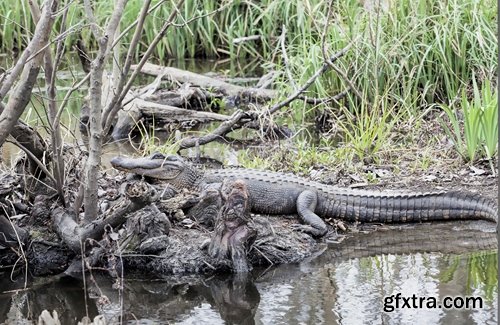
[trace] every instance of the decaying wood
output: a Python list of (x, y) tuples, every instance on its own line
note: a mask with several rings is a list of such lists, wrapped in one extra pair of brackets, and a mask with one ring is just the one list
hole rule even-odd
[(198, 107), (203, 110), (208, 104), (208, 102), (217, 99), (222, 99), (222, 95), (211, 94), (197, 87), (192, 87), (187, 82), (177, 89), (173, 90), (158, 89), (159, 84), (154, 88), (143, 95), (140, 96), (141, 99), (165, 105), (189, 109), (192, 109)]
[(212, 257), (222, 259), (230, 257), (233, 265), (233, 270), (238, 273), (241, 272), (248, 272), (250, 267), (246, 257), (248, 247), (252, 244), (255, 239), (257, 234), (255, 230), (251, 229), (248, 225), (250, 218), (250, 211), (248, 202), (249, 196), (246, 184), (241, 180), (237, 180), (233, 182), (223, 184), (222, 192), (222, 196), (225, 202), (216, 220), (214, 233), (210, 243), (208, 252)]
[(71, 250), (78, 253), (80, 252), (84, 242), (88, 239), (98, 239), (102, 237), (106, 226), (116, 227), (121, 225), (126, 222), (129, 215), (134, 212), (152, 203), (157, 200), (157, 192), (148, 184), (142, 181), (127, 183), (125, 187), (125, 197), (115, 204), (111, 209), (107, 211), (102, 219), (96, 220), (91, 223), (81, 227), (75, 220), (74, 212), (63, 208), (57, 208), (53, 210), (52, 215), (53, 223), (56, 231)]
[(215, 121), (225, 121), (230, 120), (231, 117), (225, 115), (210, 112), (196, 111), (155, 103), (137, 98), (127, 104), (122, 111), (119, 112), (117, 121), (112, 132), (112, 137), (115, 139), (120, 139), (127, 138), (129, 134), (133, 129), (143, 118), (146, 119), (153, 120), (157, 123), (169, 123), (196, 122), (203, 123)]
[[(228, 96), (247, 98), (253, 98), (264, 101), (267, 101), (276, 97), (276, 92), (273, 90), (257, 88), (248, 88), (232, 84), (216, 79), (188, 71), (170, 67), (165, 67), (149, 63), (147, 63), (142, 67), (141, 72), (153, 76), (162, 76), (166, 79), (177, 81), (181, 83), (189, 83), (207, 89), (212, 88), (217, 89), (223, 92)], [(134, 65), (130, 68), (134, 71), (138, 67)]]
[[(147, 63), (142, 67), (141, 72), (162, 78), (166, 77), (179, 82), (193, 84), (205, 88), (215, 88), (221, 90), (229, 97), (233, 96), (237, 98), (257, 98), (272, 99), (275, 95), (274, 91), (257, 88), (246, 88), (239, 86), (229, 84), (223, 81), (204, 76), (191, 72), (169, 67), (164, 67)], [(209, 134), (201, 137), (195, 137), (184, 139), (181, 143), (180, 149), (184, 149), (198, 145), (205, 144), (223, 137), (228, 133), (235, 129), (246, 127), (257, 129), (275, 131), (270, 133), (278, 138), (289, 136), (289, 130), (278, 128), (268, 125), (263, 126), (258, 118), (259, 114), (245, 114), (237, 113), (229, 119), (226, 119), (220, 126)], [(354, 40), (341, 50), (325, 60), (322, 66), (300, 87), (295, 87), (295, 91), (282, 101), (267, 107), (264, 111), (264, 115), (270, 115), (289, 105), (293, 101), (303, 97), (303, 93), (324, 73), (332, 66), (334, 62), (345, 54), (356, 40)], [(349, 89), (327, 100), (337, 100), (343, 98), (346, 94)], [(130, 118), (135, 119), (140, 118), (140, 114), (136, 113), (128, 117), (128, 123), (131, 124)], [(124, 132), (116, 135), (124, 136)], [(132, 70), (139, 67), (132, 66)], [(122, 122), (119, 127), (123, 128)], [(129, 131), (130, 127), (124, 130)]]
[[(19, 120), (14, 126), (11, 135), (14, 139), (28, 151), (39, 161), (47, 163), (47, 161), (45, 155), (47, 148), (46, 144), (43, 140), (41, 136), (31, 127)], [(44, 174), (45, 174), (35, 160), (28, 155), (28, 170), (30, 174), (38, 178), (43, 178)]]
[(194, 111), (166, 105), (158, 104), (153, 102), (149, 102), (144, 100), (136, 99), (133, 103), (142, 116), (149, 117), (153, 117), (162, 121), (179, 122), (195, 120), (201, 122), (222, 121), (226, 121), (230, 119), (230, 117), (222, 114), (200, 111)]

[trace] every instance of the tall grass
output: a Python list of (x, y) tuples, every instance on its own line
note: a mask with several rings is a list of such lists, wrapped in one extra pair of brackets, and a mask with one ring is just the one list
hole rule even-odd
[[(356, 37), (362, 35), (361, 40), (343, 61), (343, 68), (347, 70), (361, 90), (372, 98), (384, 92), (386, 87), (392, 87), (394, 95), (392, 100), (407, 103), (407, 97), (420, 97), (422, 101), (432, 102), (446, 98), (446, 94), (455, 93), (471, 79), (472, 72), (484, 77), (492, 76), (496, 68), (496, 2), (492, 0), (456, 0), (444, 1), (422, 0), (402, 0), (394, 3), (388, 12), (377, 13), (365, 10), (358, 0), (335, 1), (335, 15), (326, 36), (332, 51), (339, 49)], [(172, 28), (156, 49), (157, 58), (177, 57), (258, 56), (268, 59), (275, 55), (282, 26), (287, 28), (287, 42), (290, 57), (295, 59), (295, 69), (298, 76), (306, 76), (309, 69), (321, 59), (321, 34), (326, 17), (326, 2), (319, 0), (263, 0), (258, 2), (234, 0), (208, 1), (187, 0), (179, 11), (183, 14), (175, 21), (180, 24), (194, 17), (201, 16), (222, 7), (222, 11), (193, 21), (184, 28)], [(0, 47), (4, 53), (21, 46), (34, 27), (27, 9), (27, 0), (0, 2)], [(173, 1), (166, 1), (153, 12), (146, 22), (138, 57), (156, 35), (173, 8)], [(142, 5), (142, 0), (129, 0), (121, 25), (128, 26), (135, 20)], [(114, 6), (112, 1), (97, 0), (93, 2), (98, 23), (102, 23)], [(82, 22), (84, 16), (81, 1), (71, 4), (68, 27)], [(233, 44), (234, 39), (253, 35), (261, 36), (260, 40)], [(84, 28), (81, 35), (88, 44), (94, 44), (89, 28)], [(339, 87), (341, 81), (332, 74), (333, 80), (324, 87), (327, 92), (330, 86)], [(124, 41), (126, 47), (131, 34)], [(72, 35), (67, 42), (76, 36)]]
[[(296, 36), (315, 33), (318, 16), (325, 8), (322, 0), (305, 0), (279, 1), (265, 0), (257, 2), (234, 0), (209, 1), (187, 0), (179, 10), (183, 14), (177, 19), (176, 24), (182, 24), (192, 18), (205, 15), (222, 7), (221, 11), (193, 21), (181, 28), (172, 28), (156, 49), (156, 57), (162, 60), (168, 57), (211, 57), (226, 56), (239, 57), (254, 56), (266, 57), (271, 53), (280, 34), (282, 25), (287, 23), (290, 34)], [(0, 37), (2, 41), (0, 47), (3, 52), (12, 51), (14, 43), (34, 29), (26, 4), (28, 0), (0, 1)], [(154, 11), (145, 24), (142, 45), (137, 55), (146, 48), (157, 34), (166, 19), (173, 9), (173, 1), (167, 1)], [(121, 25), (128, 26), (135, 21), (142, 5), (143, 0), (130, 0), (127, 5)], [(98, 0), (93, 2), (98, 23), (102, 24), (113, 8), (113, 1)], [(73, 2), (68, 18), (68, 26), (72, 26), (84, 20), (83, 10), (81, 2)], [(233, 44), (234, 39), (254, 35), (262, 36), (259, 40)], [(82, 35), (85, 42), (91, 45), (95, 43), (89, 30), (84, 28)], [(26, 26), (27, 31), (23, 31), (21, 26)], [(127, 35), (126, 44), (132, 35)], [(160, 1), (152, 1), (152, 6)]]
[[(329, 111), (334, 118), (337, 127), (344, 131), (344, 145), (354, 150), (359, 159), (375, 154), (384, 147), (380, 144), (390, 140), (388, 135), (392, 127), (422, 114), (423, 110), (440, 105), (448, 105), (450, 100), (474, 87), (472, 79), (476, 81), (478, 89), (484, 89), (483, 84), (496, 79), (497, 63), (496, 13), (497, 3), (493, 0), (408, 0), (392, 1), (388, 11), (366, 11), (359, 0), (334, 1), (333, 15), (325, 36), (329, 54), (335, 53), (353, 40), (358, 39), (347, 54), (335, 63), (349, 78), (361, 95), (355, 97), (351, 91), (346, 99), (336, 103), (321, 104), (315, 107), (296, 100), (279, 118), (286, 118), (292, 128), (307, 130), (306, 126), (319, 111)], [(186, 27), (172, 27), (155, 50), (156, 58), (162, 61), (172, 57), (261, 57), (266, 63), (266, 68), (284, 71), (279, 41), (283, 25), (287, 30), (285, 42), (289, 59), (289, 70), (297, 85), (303, 84), (323, 63), (322, 35), (326, 20), (328, 2), (320, 0), (269, 0), (253, 1), (231, 0), (207, 1), (186, 0), (176, 21), (177, 25), (221, 8), (217, 13), (190, 22)], [(30, 20), (25, 0), (15, 1), (0, 1), (0, 47), (4, 53), (21, 46), (34, 27)], [(174, 1), (166, 1), (153, 12), (146, 22), (140, 46), (135, 54), (138, 58), (156, 35), (173, 8)], [(334, 95), (346, 89), (348, 84), (339, 74), (329, 70), (308, 89), (307, 96), (322, 98)], [(487, 157), (492, 157), (496, 152), (495, 133), (497, 128), (490, 118), (482, 121), (480, 127), (493, 130), (482, 134), (477, 146), (484, 146)], [(142, 4), (142, 0), (129, 0), (122, 23), (122, 29), (134, 22)], [(96, 19), (101, 23), (112, 9), (113, 1), (95, 0)], [(71, 26), (83, 21), (82, 2), (73, 2), (67, 24)], [(283, 97), (294, 90), (287, 74), (281, 74), (274, 86)], [(91, 49), (95, 41), (87, 27), (80, 32)], [(261, 39), (235, 44), (235, 39), (258, 34)], [(75, 32), (67, 39), (68, 46), (77, 36)], [(131, 35), (127, 35), (122, 46), (126, 47)], [(492, 117), (495, 111), (488, 112)]]
[[(446, 105), (441, 106), (449, 119), (449, 124), (442, 122), (443, 127), (448, 136), (453, 142), (456, 149), (463, 157), (466, 161), (473, 162), (478, 157), (484, 157), (491, 161), (498, 149), (498, 95), (497, 91), (493, 91), (491, 84), (488, 80), (484, 81), (480, 90), (474, 78), (473, 80), (472, 99), (468, 98), (466, 93), (462, 90), (461, 99), (458, 110)], [(494, 170), (492, 165), (492, 172)]]
[[(382, 147), (375, 142), (368, 146), (369, 139), (385, 142), (392, 127), (423, 115), (424, 111), (436, 105), (446, 104), (458, 94), (473, 87), (473, 80), (477, 80), (478, 88), (496, 78), (498, 44), (496, 40), (496, 3), (492, 1), (457, 0), (443, 1), (417, 0), (400, 0), (386, 12), (371, 12), (364, 10), (355, 0), (335, 2), (334, 17), (328, 30), (326, 43), (330, 45), (330, 55), (343, 48), (349, 41), (359, 37), (349, 52), (335, 63), (349, 78), (362, 95), (361, 99), (351, 92), (347, 99), (337, 104), (318, 105), (315, 109), (296, 101), (289, 110), (289, 118), (298, 125), (311, 120), (318, 110), (329, 111), (338, 116), (343, 112), (347, 119), (343, 121), (336, 117), (335, 121), (345, 132), (345, 144), (353, 148), (359, 158), (377, 153)], [(312, 33), (298, 36), (289, 33), (287, 38), (289, 62), (289, 68), (298, 84), (303, 84), (321, 65), (323, 61), (320, 37)], [(329, 71), (316, 81), (309, 89), (308, 95), (321, 98), (332, 96), (346, 89), (348, 85), (343, 78), (333, 71)], [(487, 133), (489, 137), (489, 156), (494, 155), (496, 134), (495, 125), (481, 123), (493, 131)], [(284, 73), (278, 83), (284, 94), (292, 91), (292, 86)], [(277, 71), (286, 68), (278, 62)], [(375, 115), (370, 107), (379, 111)], [(488, 95), (483, 92), (480, 97)]]
[[(413, 1), (403, 0), (393, 5), (388, 12), (375, 13), (366, 11), (354, 1), (345, 1), (335, 2), (335, 21), (331, 23), (328, 33), (327, 43), (331, 45), (331, 53), (342, 48), (352, 39), (361, 36), (349, 53), (337, 62), (363, 94), (368, 102), (373, 102), (377, 96), (387, 96), (390, 104), (414, 114), (417, 109), (427, 107), (433, 103), (444, 103), (462, 89), (471, 85), (473, 75), (481, 76), (480, 81), (494, 78), (497, 66), (496, 15), (496, 2), (488, 0), (484, 1), (462, 0), (439, 1), (421, 0)], [(299, 82), (307, 79), (322, 61), (320, 40), (312, 34), (296, 35), (289, 33), (288, 42), (292, 68)], [(334, 72), (330, 72), (310, 89), (313, 95), (323, 97), (334, 94), (346, 88), (344, 81)]]

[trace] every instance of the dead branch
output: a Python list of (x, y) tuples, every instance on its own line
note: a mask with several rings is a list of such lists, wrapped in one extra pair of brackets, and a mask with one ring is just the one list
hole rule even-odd
[[(317, 79), (320, 76), (327, 70), (330, 65), (326, 62), (324, 62), (320, 69), (317, 70), (306, 82), (306, 83), (299, 88), (293, 93), (284, 100), (270, 107), (267, 112), (268, 114), (272, 114), (284, 107), (287, 106), (310, 87)], [(352, 41), (345, 47), (341, 50), (337, 52), (329, 58), (329, 62), (334, 62), (341, 57), (347, 53), (347, 52), (357, 39)]]
[(206, 144), (215, 140), (222, 137), (233, 130), (233, 128), (245, 115), (241, 110), (237, 110), (229, 119), (223, 122), (213, 131), (211, 133), (201, 137), (184, 138), (181, 142), (179, 146), (179, 150)]
[(157, 200), (158, 196), (154, 188), (145, 182), (141, 181), (126, 183), (125, 190), (125, 197), (123, 198), (105, 214), (104, 218), (93, 222), (82, 227), (75, 220), (74, 212), (63, 208), (57, 208), (52, 211), (52, 217), (54, 226), (56, 231), (69, 248), (75, 252), (80, 254), (81, 246), (87, 239), (93, 239), (98, 240), (103, 234), (106, 226), (117, 227), (126, 222), (129, 215), (134, 212), (152, 203)]
[[(30, 152), (31, 154), (28, 154), (29, 168), (30, 174), (38, 178), (42, 178), (48, 174), (41, 169), (37, 161), (43, 161), (46, 155), (47, 148), (46, 144), (41, 136), (34, 129), (23, 122), (19, 120), (14, 126), (11, 132), (11, 135), (14, 140), (22, 146), (25, 150)], [(32, 159), (31, 155), (37, 159)]]
[(140, 120), (146, 119), (158, 122), (170, 123), (177, 122), (193, 122), (203, 123), (215, 121), (225, 121), (230, 119), (230, 116), (209, 112), (191, 110), (150, 102), (137, 98), (130, 101), (118, 114), (118, 119), (113, 129), (112, 136), (114, 140), (127, 138), (130, 133)]
[(313, 105), (326, 104), (332, 102), (337, 101), (343, 98), (349, 94), (350, 87), (342, 92), (332, 97), (322, 98), (315, 98), (301, 95), (297, 97), (297, 99), (302, 100), (307, 103)]
[(260, 35), (250, 35), (252, 36), (241, 37), (233, 39), (233, 44), (237, 45), (238, 44), (250, 41), (254, 41), (259, 40), (263, 37)]
[(196, 111), (160, 104), (139, 99), (135, 99), (132, 103), (140, 112), (141, 116), (152, 117), (156, 119), (168, 121), (174, 121), (178, 122), (195, 120), (200, 122), (223, 121), (230, 120), (229, 116), (212, 112)]

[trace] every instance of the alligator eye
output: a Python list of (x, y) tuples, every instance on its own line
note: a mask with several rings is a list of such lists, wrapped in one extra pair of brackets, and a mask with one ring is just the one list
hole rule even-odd
[(174, 155), (170, 155), (165, 158), (168, 161), (182, 161), (182, 159), (178, 156)]
[(166, 157), (162, 154), (158, 152), (156, 152), (151, 155), (151, 159), (165, 159)]

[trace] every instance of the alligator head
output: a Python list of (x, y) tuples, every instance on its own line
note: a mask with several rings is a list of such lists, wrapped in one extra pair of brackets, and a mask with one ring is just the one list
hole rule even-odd
[(110, 162), (115, 169), (143, 176), (164, 180), (173, 180), (178, 178), (186, 169), (189, 165), (180, 157), (175, 155), (166, 155), (156, 152), (148, 157), (136, 158), (124, 157), (122, 156), (114, 157)]

